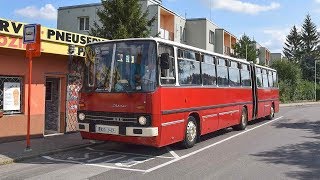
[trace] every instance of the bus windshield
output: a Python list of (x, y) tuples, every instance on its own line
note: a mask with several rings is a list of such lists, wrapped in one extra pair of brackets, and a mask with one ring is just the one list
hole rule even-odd
[(106, 92), (145, 92), (154, 91), (156, 86), (156, 60), (157, 56), (156, 49), (156, 43), (153, 41), (122, 41), (120, 42), (109, 42), (90, 45), (86, 47), (86, 62), (85, 81), (83, 87), (83, 91)]

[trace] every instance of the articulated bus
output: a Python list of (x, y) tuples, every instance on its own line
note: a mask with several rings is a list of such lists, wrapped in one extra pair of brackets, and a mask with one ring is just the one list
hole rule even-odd
[(83, 86), (80, 93), (78, 115), (78, 128), (84, 139), (102, 140), (137, 144), (160, 147), (179, 142), (186, 148), (190, 148), (198, 141), (200, 136), (225, 128), (230, 127), (236, 130), (244, 130), (250, 120), (266, 117), (271, 120), (279, 109), (279, 92), (277, 80), (277, 72), (273, 69), (257, 65), (249, 62), (178, 43), (157, 38), (115, 40), (92, 43), (86, 46), (86, 65)]

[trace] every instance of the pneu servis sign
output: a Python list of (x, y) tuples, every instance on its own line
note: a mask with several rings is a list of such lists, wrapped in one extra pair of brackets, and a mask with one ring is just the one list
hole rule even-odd
[[(68, 54), (67, 49), (67, 45), (74, 44), (76, 47), (75, 55), (84, 56), (84, 46), (88, 43), (98, 41), (105, 41), (106, 39), (99, 38), (91, 36), (60, 30), (51, 28), (47, 28), (42, 26), (41, 29), (42, 52), (55, 53), (67, 55)], [(0, 18), (0, 47), (16, 49), (25, 49), (25, 46), (22, 41), (24, 23), (17, 22), (4, 19)]]

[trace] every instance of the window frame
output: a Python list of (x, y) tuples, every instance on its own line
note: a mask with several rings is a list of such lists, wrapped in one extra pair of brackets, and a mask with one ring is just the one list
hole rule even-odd
[(215, 45), (213, 44), (215, 44), (214, 41), (215, 41), (214, 34), (215, 34), (214, 31), (210, 30), (209, 31), (209, 44)]
[[(0, 91), (0, 96), (1, 96), (0, 100), (2, 100), (2, 103), (0, 103), (1, 107), (2, 105), (3, 114), (6, 115), (23, 114), (24, 112), (24, 87), (24, 78), (23, 76), (15, 75), (0, 75), (0, 83), (4, 83), (1, 85), (4, 86), (4, 84), (5, 82), (20, 83), (20, 110), (11, 110), (7, 111), (3, 110), (3, 101), (4, 101), (3, 97), (4, 95), (3, 88)], [(14, 81), (7, 81), (2, 79), (10, 79)], [(2, 90), (2, 94), (1, 92)], [(14, 79), (16, 80), (13, 80)]]
[[(90, 27), (90, 20), (89, 16), (82, 16), (78, 17), (78, 21), (79, 23), (78, 30), (81, 31), (89, 31)], [(83, 19), (83, 29), (81, 29), (81, 19)], [(88, 29), (86, 29), (87, 26)]]

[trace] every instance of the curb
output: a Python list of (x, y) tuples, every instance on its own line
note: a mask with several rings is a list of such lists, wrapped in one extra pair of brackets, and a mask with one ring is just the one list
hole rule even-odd
[[(0, 166), (2, 165), (6, 165), (14, 163), (19, 162), (30, 159), (42, 156), (49, 155), (60, 152), (71, 151), (69, 150), (74, 150), (86, 147), (90, 147), (100, 145), (106, 142), (100, 142), (96, 143), (80, 145), (77, 145), (69, 147), (59, 149), (43, 152), (41, 152), (37, 154), (22, 156), (14, 158), (2, 158), (6, 160), (3, 161), (0, 161)], [(1, 160), (1, 157), (0, 159)]]
[(281, 104), (278, 106), (283, 107), (290, 107), (297, 106), (295, 107), (299, 106), (314, 105), (320, 105), (320, 104), (319, 100), (318, 102), (309, 102), (295, 103)]

